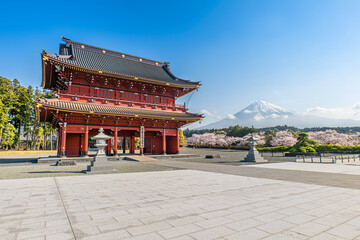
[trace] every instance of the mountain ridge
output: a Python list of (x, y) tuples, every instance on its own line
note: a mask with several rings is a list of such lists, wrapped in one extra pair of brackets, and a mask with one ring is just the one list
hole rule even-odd
[(259, 128), (272, 127), (279, 125), (284, 125), (293, 126), (301, 128), (310, 127), (347, 127), (360, 126), (360, 121), (349, 119), (335, 119), (300, 113), (260, 100), (257, 100), (233, 115), (231, 118), (226, 118), (213, 123), (211, 123), (196, 129), (218, 129), (236, 125)]

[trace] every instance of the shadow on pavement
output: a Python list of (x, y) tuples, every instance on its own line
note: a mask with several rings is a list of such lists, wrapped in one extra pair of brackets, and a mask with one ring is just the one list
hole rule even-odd
[(34, 172), (22, 172), (25, 173), (34, 174), (49, 173), (83, 173), (83, 171), (36, 171)]
[(17, 163), (36, 163), (38, 158), (8, 158), (2, 159), (4, 158), (0, 159), (0, 164)]

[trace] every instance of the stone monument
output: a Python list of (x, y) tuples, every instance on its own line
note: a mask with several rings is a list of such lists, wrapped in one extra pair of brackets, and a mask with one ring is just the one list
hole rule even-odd
[(112, 164), (108, 161), (104, 149), (107, 145), (106, 140), (110, 139), (111, 137), (104, 134), (103, 132), (104, 132), (103, 128), (99, 128), (99, 133), (91, 139), (96, 140), (97, 153), (95, 157), (94, 156), (94, 161), (92, 161), (90, 166), (88, 166), (86, 171), (84, 172), (87, 173), (111, 172), (114, 171)]
[(264, 159), (259, 153), (256, 148), (256, 140), (253, 135), (253, 133), (252, 133), (250, 138), (246, 140), (250, 142), (250, 145), (251, 147), (246, 157), (240, 162), (268, 162), (268, 160)]

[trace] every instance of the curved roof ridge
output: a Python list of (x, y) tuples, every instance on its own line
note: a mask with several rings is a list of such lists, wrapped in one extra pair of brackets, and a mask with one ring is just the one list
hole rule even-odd
[[(102, 48), (91, 45), (78, 42), (72, 40), (64, 37), (61, 39), (67, 43), (76, 44), (74, 45), (84, 46), (95, 49), (99, 50), (104, 54), (106, 54), (106, 52), (110, 52), (119, 55), (118, 57), (120, 57), (124, 58), (123, 55), (128, 59), (131, 60), (137, 60), (141, 59), (150, 62), (156, 66), (162, 67), (170, 64), (170, 62), (166, 62), (158, 61), (146, 58), (141, 57), (112, 50), (104, 48)], [(102, 51), (105, 50), (105, 53)], [(145, 61), (144, 63), (146, 63)]]

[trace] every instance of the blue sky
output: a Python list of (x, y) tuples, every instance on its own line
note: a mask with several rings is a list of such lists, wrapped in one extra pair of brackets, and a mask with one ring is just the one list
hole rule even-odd
[[(295, 111), (340, 118), (350, 118), (359, 119), (360, 99), (360, 1), (283, 0), (205, 1), (135, 1), (46, 1), (7, 1), (2, 4), (2, 20), (0, 24), (0, 44), (1, 48), (0, 75), (12, 79), (16, 78), (24, 85), (40, 86), (41, 79), (40, 50), (44, 49), (50, 52), (57, 52), (62, 35), (76, 41), (161, 61), (170, 61), (173, 73), (182, 78), (202, 82), (202, 88), (192, 96), (189, 106), (191, 112), (203, 112), (208, 115), (202, 125), (234, 113), (256, 100), (264, 100)], [(188, 101), (188, 95), (179, 101)]]

